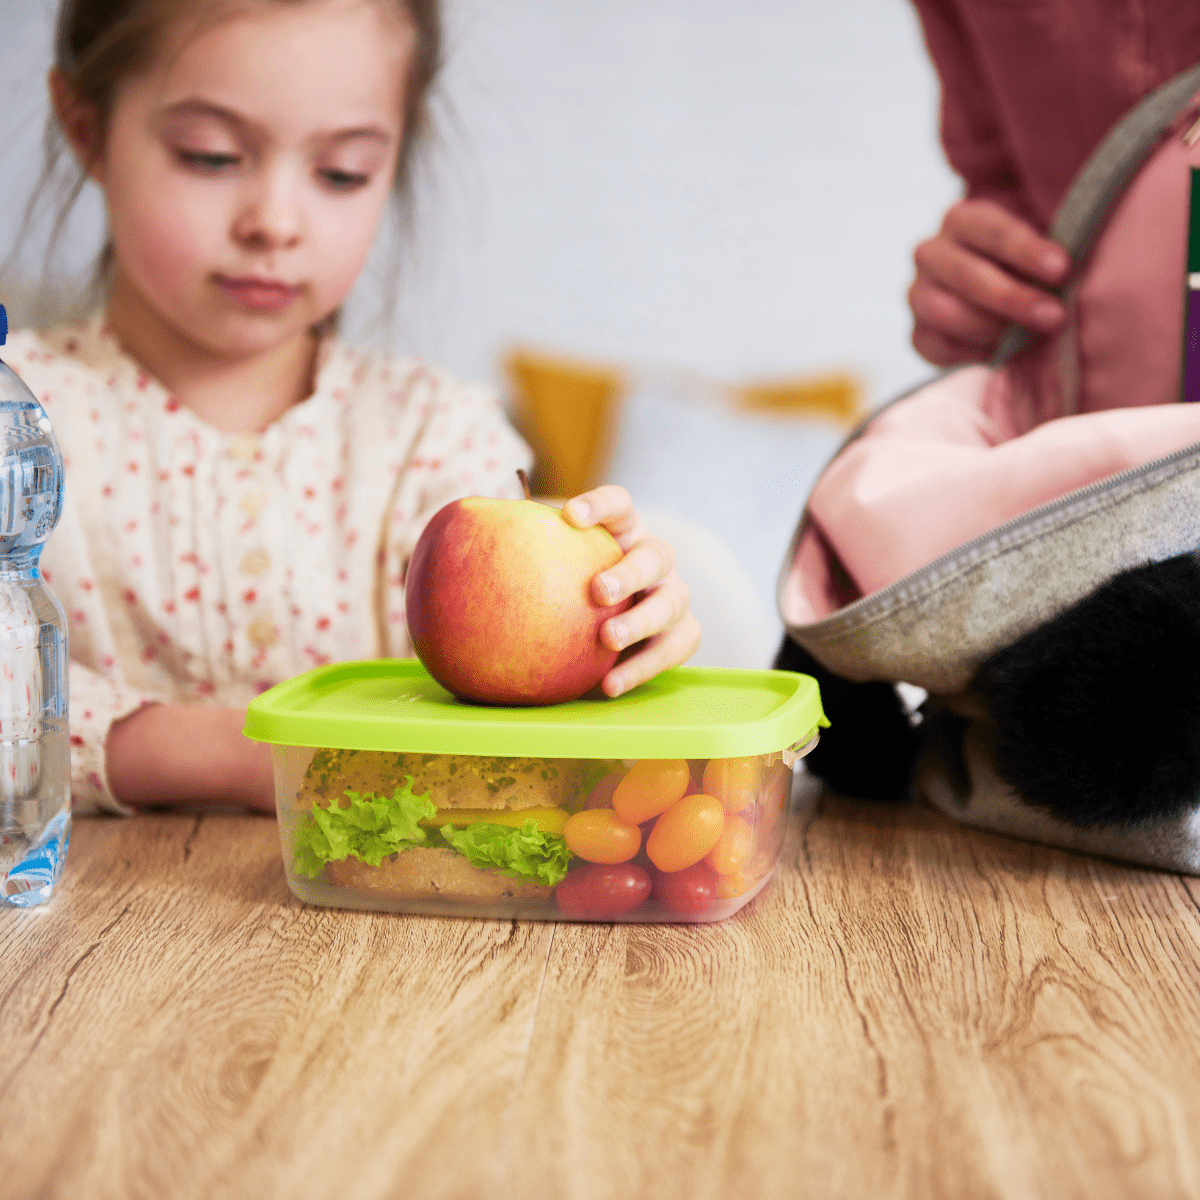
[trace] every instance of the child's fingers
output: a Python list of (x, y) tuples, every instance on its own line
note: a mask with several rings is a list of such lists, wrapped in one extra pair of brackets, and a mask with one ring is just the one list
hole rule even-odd
[(683, 663), (694, 654), (700, 643), (700, 625), (690, 610), (677, 624), (647, 642), (639, 652), (620, 663), (604, 677), (601, 687), (604, 693), (610, 697), (621, 695), (665, 670)]
[(636, 593), (650, 588), (666, 580), (673, 571), (675, 563), (674, 552), (668, 543), (659, 538), (645, 536), (633, 545), (617, 563), (601, 572), (592, 579), (592, 592), (597, 602), (606, 605), (614, 604)]
[(627, 550), (646, 534), (627, 490), (619, 485), (603, 485), (568, 500), (563, 507), (564, 516), (577, 528), (587, 528), (597, 524), (603, 524), (615, 538), (623, 550)]
[(601, 627), (600, 641), (610, 649), (619, 651), (635, 643), (655, 636), (679, 623), (688, 614), (689, 592), (682, 580), (673, 571), (661, 585), (653, 589), (638, 603), (619, 615), (608, 620)]

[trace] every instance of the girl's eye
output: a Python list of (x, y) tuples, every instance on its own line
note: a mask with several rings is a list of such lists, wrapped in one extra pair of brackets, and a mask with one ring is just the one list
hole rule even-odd
[(335, 191), (348, 191), (355, 190), (364, 186), (370, 182), (370, 176), (364, 173), (328, 168), (318, 170), (319, 177)]
[(193, 151), (179, 148), (176, 153), (181, 162), (188, 166), (207, 172), (218, 172), (229, 167), (238, 165), (241, 160), (239, 155), (226, 153)]

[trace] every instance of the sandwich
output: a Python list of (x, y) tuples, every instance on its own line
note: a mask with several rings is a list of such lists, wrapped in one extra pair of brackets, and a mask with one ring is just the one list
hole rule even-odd
[(594, 763), (566, 760), (323, 749), (315, 751), (295, 799), (293, 846), (295, 873), (311, 878), (321, 875), (334, 886), (401, 899), (548, 899), (567, 871), (571, 856), (562, 834), (563, 826), (585, 792), (585, 775)]

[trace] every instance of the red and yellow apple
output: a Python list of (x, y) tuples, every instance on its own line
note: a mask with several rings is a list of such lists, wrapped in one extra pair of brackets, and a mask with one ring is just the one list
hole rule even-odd
[(575, 699), (594, 687), (614, 664), (618, 653), (600, 644), (601, 624), (629, 606), (629, 599), (607, 607), (592, 599), (591, 580), (623, 556), (611, 533), (599, 526), (581, 530), (569, 524), (557, 508), (534, 501), (470, 497), (448, 503), (434, 515), (419, 538), (409, 564), (405, 588), (407, 624), (414, 651), (429, 673), (446, 689), (462, 700), (499, 705), (544, 705)]

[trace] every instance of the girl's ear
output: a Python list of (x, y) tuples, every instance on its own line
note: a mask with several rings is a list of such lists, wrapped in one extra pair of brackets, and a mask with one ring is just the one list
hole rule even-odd
[(84, 172), (96, 182), (101, 182), (102, 154), (99, 117), (94, 105), (80, 100), (61, 68), (55, 67), (50, 70), (47, 81), (51, 105), (58, 124)]

